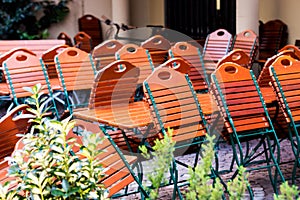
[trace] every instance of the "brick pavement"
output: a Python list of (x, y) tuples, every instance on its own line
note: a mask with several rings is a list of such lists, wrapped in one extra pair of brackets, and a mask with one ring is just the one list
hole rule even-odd
[[(250, 172), (249, 177), (249, 181), (254, 193), (254, 200), (269, 200), (273, 199), (273, 189), (270, 183), (268, 174), (266, 170), (261, 170), (255, 171)], [(283, 140), (281, 143), (281, 161), (286, 164), (281, 164), (280, 167), (282, 171), (285, 178), (290, 178), (293, 167), (294, 161), (293, 163), (294, 157), (290, 147), (290, 142), (287, 140)], [(218, 152), (219, 156), (220, 170), (224, 169), (228, 169), (230, 165), (232, 157), (232, 153), (231, 146), (227, 144), (222, 144)], [(160, 200), (171, 199), (172, 195), (172, 187), (168, 186), (160, 189)], [(181, 156), (180, 159), (187, 161), (192, 161), (194, 158), (194, 154), (186, 154), (188, 155)], [(179, 174), (182, 174), (178, 179), (187, 178), (187, 170), (179, 167)], [(140, 199), (139, 194), (135, 194), (125, 197), (119, 199)], [(143, 162), (144, 170), (151, 169), (151, 161)], [(225, 174), (221, 175), (222, 179), (226, 181), (230, 176), (231, 178), (232, 173), (228, 173), (230, 174)], [(300, 187), (300, 177), (296, 181), (296, 185)], [(248, 193), (246, 194), (244, 199), (249, 199)], [(130, 189), (134, 189), (137, 187), (133, 184)], [(296, 174), (300, 173), (299, 169)], [(183, 186), (182, 190), (186, 189)]]

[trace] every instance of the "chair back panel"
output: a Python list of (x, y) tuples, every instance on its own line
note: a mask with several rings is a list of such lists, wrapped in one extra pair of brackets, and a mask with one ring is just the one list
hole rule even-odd
[(87, 89), (91, 89), (93, 84), (94, 78), (96, 72), (95, 71), (94, 64), (89, 54), (77, 48), (73, 47), (68, 47), (55, 56), (55, 60), (56, 66), (59, 76), (60, 81), (63, 87), (64, 86), (67, 91), (80, 90)]
[(140, 69), (140, 76), (138, 82), (138, 84), (142, 84), (145, 79), (152, 73), (153, 68), (152, 61), (148, 53), (147, 54), (147, 50), (134, 44), (125, 44), (117, 53), (118, 59), (129, 61), (132, 65), (134, 65)]
[(90, 53), (92, 50), (92, 41), (91, 36), (86, 33), (81, 31), (82, 32), (79, 32), (75, 35), (73, 39), (74, 39), (74, 44), (75, 44), (74, 46), (88, 53)]
[(45, 76), (48, 72), (44, 72), (38, 57), (21, 49), (21, 50), (16, 51), (8, 58), (3, 63), (6, 80), (9, 85), (11, 92), (10, 94), (12, 98), (17, 98), (28, 97), (32, 95), (32, 94), (24, 89), (25, 86), (31, 88), (38, 83), (42, 85), (42, 90), (45, 94), (49, 93)]
[(146, 97), (150, 105), (154, 120), (157, 124), (157, 128), (161, 130), (163, 134), (166, 134), (166, 129), (170, 128), (174, 130), (172, 135), (173, 139), (178, 142), (180, 141), (189, 140), (206, 134), (206, 129), (203, 122), (198, 105), (196, 102), (190, 87), (186, 79), (186, 75), (178, 72), (170, 68), (163, 67), (159, 67), (145, 80), (144, 87)]
[(217, 68), (223, 64), (224, 63), (228, 62), (232, 62), (249, 69), (250, 67), (248, 66), (250, 57), (242, 50), (238, 49), (232, 51), (226, 55), (221, 59), (219, 61), (217, 64)]
[(196, 47), (186, 42), (178, 42), (173, 46), (171, 47), (170, 56), (174, 57), (175, 58), (180, 58), (184, 60), (185, 62), (189, 64), (190, 68), (189, 72), (188, 73), (189, 77), (192, 82), (195, 91), (204, 91), (208, 89), (208, 87), (206, 79), (206, 72), (203, 66), (203, 62), (200, 54), (200, 50)]
[(107, 40), (102, 43), (98, 45), (93, 49), (92, 56), (95, 62), (97, 70), (99, 70), (103, 68), (109, 64), (116, 60), (115, 54), (121, 47), (122, 49), (123, 44), (116, 40), (112, 39), (111, 40)]
[[(234, 130), (238, 132), (243, 131), (248, 131), (258, 129), (263, 129), (271, 127), (266, 116), (265, 109), (263, 105), (255, 84), (252, 78), (253, 77), (248, 69), (245, 68), (234, 63), (224, 63), (219, 67), (213, 75), (214, 77), (212, 85), (214, 95), (222, 115), (225, 121), (225, 126), (229, 134), (233, 132)], [(233, 124), (229, 123), (232, 119)]]
[(113, 106), (126, 106), (129, 102), (133, 101), (132, 97), (134, 94), (139, 76), (140, 69), (134, 66), (127, 61), (122, 60), (118, 60), (110, 64), (101, 70), (97, 75), (95, 79), (93, 87), (91, 93), (89, 104), (89, 108), (100, 107), (105, 107), (110, 108)]

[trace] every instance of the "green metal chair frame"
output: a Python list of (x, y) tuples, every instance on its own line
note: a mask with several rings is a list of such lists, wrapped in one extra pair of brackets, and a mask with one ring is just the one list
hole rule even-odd
[(288, 126), (288, 137), (291, 143), (292, 151), (295, 157), (295, 161), (292, 176), (292, 182), (295, 183), (296, 174), (296, 170), (300, 163), (300, 157), (299, 159), (300, 150), (299, 146), (300, 142), (300, 137), (298, 131), (299, 126), (300, 128), (300, 117), (299, 112), (300, 104), (299, 106), (300, 99), (299, 92), (299, 88), (300, 80), (299, 82), (300, 72), (300, 62), (289, 56), (284, 55), (277, 58), (274, 63), (270, 67), (270, 72), (272, 79), (271, 83), (273, 88), (276, 93), (278, 103), (283, 113)]
[[(271, 183), (274, 189), (275, 193), (277, 193), (277, 180), (278, 174), (283, 182), (285, 180), (279, 167), (280, 157), (280, 147), (279, 142), (270, 118), (264, 101), (256, 80), (255, 76), (252, 71), (242, 67), (234, 63), (224, 63), (212, 75), (212, 83), (214, 96), (217, 102), (218, 106), (223, 118), (227, 133), (222, 136), (232, 144), (233, 155), (237, 166), (245, 166), (249, 171), (267, 168)], [(259, 141), (255, 147), (251, 151), (247, 148), (246, 152), (243, 152), (241, 144), (244, 140), (249, 148), (248, 141), (253, 139), (259, 139)], [(265, 160), (257, 160), (256, 158), (264, 153), (265, 156)], [(250, 196), (253, 198), (253, 194), (250, 185), (248, 188)], [(260, 152), (259, 149), (262, 145), (264, 151)], [(274, 149), (277, 149), (277, 156), (275, 157)], [(274, 175), (272, 175), (272, 168), (275, 167)], [(258, 166), (251, 167), (252, 164), (258, 164)], [(273, 146), (271, 143), (271, 138), (273, 141)], [(265, 165), (261, 164), (262, 161)], [(238, 173), (236, 172), (234, 176)]]
[[(175, 152), (180, 149), (183, 151), (192, 146), (196, 146), (196, 154), (193, 166), (193, 169), (197, 164), (201, 147), (201, 146), (206, 140), (206, 135), (208, 132), (207, 124), (202, 112), (201, 108), (191, 82), (188, 75), (178, 72), (173, 69), (162, 65), (162, 66), (156, 68), (153, 72), (144, 82), (144, 89), (146, 98), (149, 103), (153, 121), (157, 130), (160, 134), (160, 138), (162, 138), (168, 134), (167, 128), (173, 129), (172, 139), (176, 141)], [(181, 199), (182, 197), (179, 189), (177, 164), (188, 167), (190, 166), (185, 163), (175, 159), (170, 167), (171, 179), (174, 185), (173, 199), (177, 193)]]

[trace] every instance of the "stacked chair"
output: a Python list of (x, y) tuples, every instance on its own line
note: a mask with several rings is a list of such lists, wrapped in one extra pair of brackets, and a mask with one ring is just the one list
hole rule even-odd
[(221, 58), (227, 54), (228, 54), (231, 49), (232, 40), (232, 36), (227, 30), (223, 29), (219, 29), (209, 34), (206, 38), (202, 54), (204, 62), (204, 65), (206, 69), (209, 78), (210, 78), (210, 74), (216, 69), (216, 64)]
[(116, 60), (115, 54), (119, 49), (123, 47), (123, 44), (117, 40), (111, 39), (112, 40), (107, 40), (98, 45), (93, 49), (92, 54), (93, 59), (97, 70), (100, 70), (109, 64)]
[[(267, 169), (269, 174), (270, 180), (275, 192), (277, 192), (277, 184), (278, 174), (283, 181), (285, 180), (279, 167), (280, 157), (280, 147), (279, 142), (265, 104), (254, 75), (253, 72), (238, 65), (233, 63), (223, 63), (212, 75), (212, 80), (213, 94), (218, 106), (224, 121), (225, 129), (222, 134), (222, 135), (232, 146), (234, 158), (237, 166), (243, 166), (250, 170)], [(245, 153), (242, 149), (242, 141), (248, 142), (253, 139), (259, 139), (257, 143), (250, 152), (248, 149)], [(257, 160), (257, 155), (261, 155), (265, 154), (265, 160)], [(249, 192), (251, 196), (253, 195), (251, 190), (249, 187)], [(252, 164), (258, 164), (254, 168)], [(260, 148), (262, 148), (262, 152), (260, 153)], [(276, 149), (276, 155), (274, 149)]]
[(288, 127), (288, 137), (291, 142), (292, 151), (295, 157), (295, 162), (292, 177), (293, 184), (295, 182), (296, 170), (299, 165), (299, 145), (300, 140), (298, 130), (300, 120), (299, 119), (299, 102), (300, 98), (299, 93), (299, 88), (300, 62), (289, 56), (284, 55), (277, 58), (273, 63), (270, 68), (270, 73), (272, 78), (271, 83), (276, 95), (279, 106), (283, 113), (286, 122)]
[(82, 32), (79, 32), (75, 35), (73, 39), (74, 39), (74, 46), (75, 46), (80, 49), (88, 53), (90, 53), (92, 50), (93, 49), (91, 36), (86, 33), (81, 31)]
[(141, 43), (141, 47), (148, 50), (152, 61), (154, 66), (156, 67), (162, 64), (167, 60), (168, 56), (168, 51), (171, 47), (171, 43), (167, 39), (160, 35), (154, 35), (145, 41)]
[(234, 40), (233, 38), (231, 50), (240, 49), (244, 51), (247, 55), (249, 57), (249, 61), (248, 65), (252, 70), (253, 63), (255, 62), (259, 47), (259, 40), (257, 35), (254, 31), (250, 30), (245, 30), (235, 35)]

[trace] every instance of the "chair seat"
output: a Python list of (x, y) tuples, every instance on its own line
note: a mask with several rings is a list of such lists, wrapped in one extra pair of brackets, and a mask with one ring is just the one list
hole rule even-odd
[(88, 110), (75, 111), (74, 114), (75, 117), (87, 120), (97, 121), (101, 123), (120, 128), (134, 128), (139, 127), (146, 126), (152, 123), (152, 122), (148, 105), (144, 102), (134, 102), (123, 106), (122, 105), (97, 107), (93, 109), (86, 109)]

